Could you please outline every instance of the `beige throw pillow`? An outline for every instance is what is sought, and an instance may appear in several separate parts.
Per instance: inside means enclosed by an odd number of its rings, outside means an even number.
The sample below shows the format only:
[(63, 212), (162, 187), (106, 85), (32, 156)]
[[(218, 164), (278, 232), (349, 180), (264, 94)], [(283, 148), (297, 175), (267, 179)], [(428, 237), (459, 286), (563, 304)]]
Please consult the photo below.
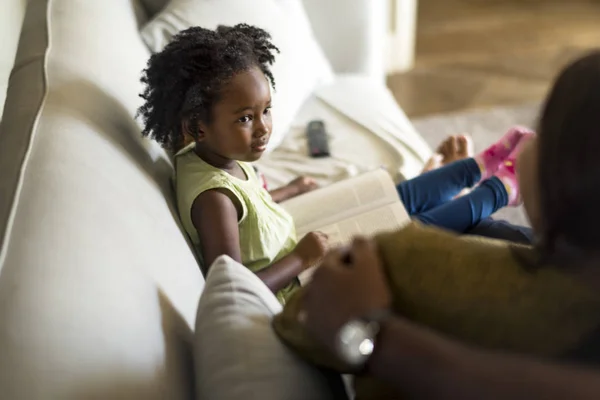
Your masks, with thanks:
[(340, 375), (324, 372), (295, 356), (276, 336), (271, 325), (273, 316), (283, 310), (273, 294), (258, 277), (245, 267), (226, 256), (222, 256), (213, 263), (207, 276), (204, 290), (199, 303), (197, 314), (194, 350), (196, 373), (197, 399), (292, 400), (346, 399)]

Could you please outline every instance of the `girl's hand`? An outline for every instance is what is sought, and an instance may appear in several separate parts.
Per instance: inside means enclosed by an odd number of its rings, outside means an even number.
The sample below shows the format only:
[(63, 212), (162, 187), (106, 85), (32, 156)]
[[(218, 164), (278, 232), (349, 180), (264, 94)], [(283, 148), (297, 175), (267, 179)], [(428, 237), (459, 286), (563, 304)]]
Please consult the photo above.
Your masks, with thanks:
[(317, 189), (319, 186), (315, 180), (311, 178), (307, 177), (300, 177), (295, 179), (287, 185), (275, 190), (271, 191), (270, 192), (272, 199), (277, 203), (279, 203), (307, 192)]
[(328, 247), (328, 236), (321, 232), (310, 232), (300, 240), (293, 251), (302, 261), (305, 269), (309, 268), (317, 264), (326, 254)]
[(316, 181), (312, 178), (304, 176), (302, 176), (295, 179), (287, 185), (292, 189), (296, 196), (312, 191), (318, 188), (319, 186)]

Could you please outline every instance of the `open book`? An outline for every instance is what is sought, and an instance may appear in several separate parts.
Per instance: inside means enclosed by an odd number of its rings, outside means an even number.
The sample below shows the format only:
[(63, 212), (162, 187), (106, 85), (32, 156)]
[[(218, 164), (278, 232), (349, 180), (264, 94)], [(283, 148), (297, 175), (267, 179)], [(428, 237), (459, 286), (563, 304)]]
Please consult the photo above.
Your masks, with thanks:
[[(306, 233), (313, 231), (319, 231), (329, 235), (329, 243), (332, 248), (348, 244), (354, 236), (359, 235), (370, 236), (377, 233), (398, 229), (406, 225), (410, 220), (397, 192), (395, 185), (389, 174), (384, 169), (377, 169), (285, 201), (281, 204), (294, 218), (298, 238), (302, 238)], [(311, 269), (299, 277), (302, 282), (309, 280)]]

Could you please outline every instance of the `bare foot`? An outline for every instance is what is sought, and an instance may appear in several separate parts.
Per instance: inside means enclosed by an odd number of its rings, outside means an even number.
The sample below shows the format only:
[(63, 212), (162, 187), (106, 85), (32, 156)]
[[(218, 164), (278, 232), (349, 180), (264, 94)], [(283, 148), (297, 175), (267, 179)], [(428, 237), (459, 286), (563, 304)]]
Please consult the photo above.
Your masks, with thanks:
[(453, 135), (442, 141), (431, 158), (426, 163), (422, 172), (423, 173), (436, 169), (444, 165), (463, 159), (474, 156), (472, 139), (468, 136), (464, 135)]
[(434, 170), (441, 167), (442, 165), (443, 157), (442, 155), (438, 153), (434, 153), (431, 157), (425, 164), (421, 173), (423, 173)]
[(440, 144), (435, 151), (443, 156), (442, 165), (444, 165), (473, 156), (474, 155), (472, 139), (468, 136), (464, 135), (454, 135), (449, 137)]

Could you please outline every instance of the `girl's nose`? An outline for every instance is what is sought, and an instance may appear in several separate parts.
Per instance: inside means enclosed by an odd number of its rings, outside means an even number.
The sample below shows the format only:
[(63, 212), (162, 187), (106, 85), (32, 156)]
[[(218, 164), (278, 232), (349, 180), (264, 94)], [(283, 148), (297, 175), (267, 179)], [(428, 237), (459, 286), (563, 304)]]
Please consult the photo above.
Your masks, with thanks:
[(256, 124), (254, 132), (254, 136), (258, 138), (259, 138), (268, 134), (269, 132), (269, 128), (267, 124), (261, 118), (261, 121)]

